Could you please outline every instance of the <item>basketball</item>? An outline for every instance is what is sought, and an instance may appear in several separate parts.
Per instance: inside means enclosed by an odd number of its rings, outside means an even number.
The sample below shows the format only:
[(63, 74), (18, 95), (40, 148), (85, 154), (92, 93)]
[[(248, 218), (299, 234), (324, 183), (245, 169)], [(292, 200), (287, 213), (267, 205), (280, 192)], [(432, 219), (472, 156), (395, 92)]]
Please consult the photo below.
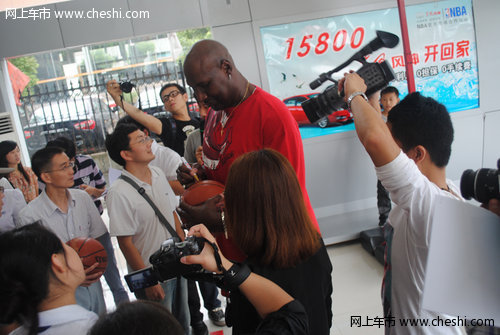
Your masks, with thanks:
[(75, 250), (80, 257), (81, 260), (85, 269), (93, 265), (97, 262), (99, 265), (89, 274), (94, 274), (100, 272), (104, 272), (106, 268), (107, 264), (107, 254), (103, 246), (100, 242), (95, 239), (88, 237), (77, 237), (67, 242), (67, 244)]
[(183, 195), (184, 201), (185, 202), (190, 205), (198, 205), (202, 203), (208, 199), (213, 197), (224, 192), (224, 185), (216, 181), (210, 180), (204, 180), (194, 184), (187, 189), (186, 190)]

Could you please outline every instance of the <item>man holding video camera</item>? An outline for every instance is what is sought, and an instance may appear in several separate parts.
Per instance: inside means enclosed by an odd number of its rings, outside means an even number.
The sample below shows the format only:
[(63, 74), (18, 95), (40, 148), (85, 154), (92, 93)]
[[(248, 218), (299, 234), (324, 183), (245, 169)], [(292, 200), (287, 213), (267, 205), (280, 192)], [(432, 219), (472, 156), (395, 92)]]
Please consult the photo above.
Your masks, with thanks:
[(374, 163), (378, 179), (389, 192), (396, 206), (389, 215), (389, 221), (385, 228), (386, 242), (386, 269), (383, 285), (383, 299), (386, 334), (461, 334), (460, 327), (442, 326), (405, 326), (403, 321), (412, 319), (431, 320), (439, 317), (446, 320), (447, 316), (421, 309), (421, 301), (426, 269), (434, 202), (440, 195), (461, 199), (458, 191), (451, 181), (446, 179), (446, 166), (450, 157), (453, 138), (453, 129), (450, 117), (445, 107), (434, 100), (415, 93), (409, 95), (392, 109), (386, 125), (380, 116), (368, 102), (364, 93), (367, 88), (363, 79), (357, 73), (349, 73), (339, 84), (339, 89), (344, 91), (347, 103), (353, 114), (357, 135)]

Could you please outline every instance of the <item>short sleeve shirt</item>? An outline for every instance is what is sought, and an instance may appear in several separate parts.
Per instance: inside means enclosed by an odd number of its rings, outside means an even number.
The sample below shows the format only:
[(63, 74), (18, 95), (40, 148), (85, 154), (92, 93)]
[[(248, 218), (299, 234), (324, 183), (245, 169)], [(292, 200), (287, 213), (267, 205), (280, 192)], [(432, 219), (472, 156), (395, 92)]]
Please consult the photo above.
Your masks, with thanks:
[[(228, 111), (227, 121), (223, 124), (225, 111), (217, 111), (210, 109), (206, 118), (203, 136), (203, 158), (205, 170), (208, 178), (225, 184), (230, 167), (238, 157), (248, 152), (269, 148), (278, 151), (286, 157), (294, 169), (301, 187), (305, 204), (313, 224), (319, 233), (320, 230), (306, 189), (305, 174), (305, 167), (303, 147), (297, 123), (283, 102), (260, 88), (256, 87), (254, 92), (238, 106)], [(226, 256), (241, 262), (245, 257), (234, 245), (230, 240), (224, 240), (219, 234), (217, 241)]]
[[(162, 123), (162, 131), (159, 135), (164, 145), (168, 147), (177, 152), (180, 156), (184, 155), (185, 142), (189, 134), (196, 129), (200, 127), (200, 121), (197, 119), (192, 119), (188, 121), (182, 121), (176, 120), (172, 118), (161, 118), (160, 120)], [(175, 130), (173, 125), (172, 123), (173, 121), (175, 125)]]
[(202, 132), (199, 130), (201, 129), (197, 129), (191, 133), (188, 137), (186, 141), (185, 151), (184, 154), (184, 158), (190, 163), (195, 163), (197, 162), (196, 155), (196, 151), (202, 144)]
[[(76, 171), (74, 175), (74, 182), (73, 188), (79, 188), (79, 186), (84, 184), (98, 189), (105, 188), (106, 182), (102, 172), (99, 168), (97, 164), (90, 156), (82, 155), (75, 155), (75, 163)], [(93, 199), (96, 206), (101, 214), (103, 213), (103, 209), (101, 201), (98, 199)]]
[(4, 194), (5, 196), (3, 200), (4, 203), (2, 207), (0, 221), (0, 232), (10, 230), (15, 228), (19, 213), (26, 205), (26, 202), (22, 193), (19, 189), (5, 189)]
[(389, 233), (386, 238), (387, 243), (386, 252), (386, 270), (384, 275), (383, 300), (385, 317), (395, 319), (395, 326), (387, 328), (387, 334), (461, 334), (459, 327), (422, 327), (405, 327), (401, 326), (398, 319), (416, 318), (432, 320), (438, 317), (445, 320), (448, 316), (430, 311), (423, 310), (421, 305), (432, 226), (432, 221), (436, 199), (441, 196), (459, 198), (459, 191), (451, 181), (447, 179), (447, 184), (453, 194), (441, 189), (422, 174), (414, 162), (401, 152), (393, 161), (383, 166), (376, 168), (377, 176), (383, 185), (390, 193), (392, 201), (397, 205), (391, 211), (385, 231)]
[(43, 225), (51, 230), (64, 242), (66, 242), (76, 237), (88, 237), (97, 238), (108, 232), (101, 217), (90, 196), (84, 191), (76, 189), (67, 189), (69, 201), (68, 212), (64, 213), (55, 205), (44, 190), (42, 194), (28, 204), (19, 214), (19, 225), (27, 225), (39, 220), (41, 221)]
[(159, 144), (155, 141), (153, 141), (151, 148), (152, 151), (155, 156), (154, 160), (150, 162), (150, 165), (155, 166), (161, 169), (164, 173), (169, 181), (177, 180), (177, 174), (176, 170), (182, 162), (181, 158), (178, 153), (167, 147), (163, 146)]
[[(139, 252), (144, 263), (148, 267), (150, 255), (159, 249), (163, 241), (164, 241), (172, 236), (160, 221), (152, 207), (138, 192), (135, 188), (123, 179), (117, 179), (109, 189), (106, 201), (110, 220), (110, 232), (112, 236), (132, 236), (132, 242)], [(160, 169), (150, 165), (152, 176), (152, 186), (140, 180), (124, 169), (123, 174), (134, 180), (139, 186), (144, 188), (147, 194), (153, 201), (160, 210), (172, 227), (175, 229), (174, 213), (177, 203), (174, 193), (167, 181), (166, 177)]]

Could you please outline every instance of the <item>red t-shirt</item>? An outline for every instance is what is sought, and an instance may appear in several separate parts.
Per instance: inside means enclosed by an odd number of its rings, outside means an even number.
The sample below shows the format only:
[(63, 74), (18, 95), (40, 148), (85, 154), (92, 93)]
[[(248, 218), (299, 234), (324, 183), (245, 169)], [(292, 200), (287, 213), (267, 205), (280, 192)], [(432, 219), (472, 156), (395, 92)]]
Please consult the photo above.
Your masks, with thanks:
[[(215, 180), (225, 184), (229, 169), (233, 161), (241, 155), (248, 152), (269, 148), (276, 150), (288, 158), (296, 173), (302, 189), (304, 200), (312, 221), (319, 233), (319, 226), (315, 217), (307, 192), (305, 182), (305, 166), (302, 142), (297, 123), (282, 101), (256, 86), (255, 92), (238, 106), (232, 109), (228, 109), (229, 115), (225, 121), (225, 126), (221, 125), (224, 121), (224, 112), (211, 110), (207, 116), (205, 126), (203, 144), (203, 157), (205, 169), (208, 179)], [(217, 241), (222, 250), (227, 257), (236, 261), (242, 261), (246, 258), (242, 252), (229, 241), (225, 239), (223, 234), (217, 235)]]

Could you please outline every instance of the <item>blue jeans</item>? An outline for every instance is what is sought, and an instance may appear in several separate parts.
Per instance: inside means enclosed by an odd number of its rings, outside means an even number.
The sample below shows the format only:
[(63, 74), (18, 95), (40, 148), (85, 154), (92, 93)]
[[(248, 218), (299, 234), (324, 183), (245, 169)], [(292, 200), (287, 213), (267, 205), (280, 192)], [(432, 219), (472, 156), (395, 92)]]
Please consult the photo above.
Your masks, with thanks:
[(106, 233), (97, 238), (97, 239), (104, 247), (107, 253), (108, 263), (106, 269), (104, 273), (104, 277), (113, 295), (114, 301), (116, 305), (123, 302), (128, 302), (129, 298), (128, 294), (124, 288), (121, 279), (119, 271), (116, 264), (116, 261), (110, 235), (106, 231)]
[[(160, 283), (165, 293), (165, 298), (158, 302), (169, 310), (174, 315), (185, 331), (186, 335), (190, 333), (190, 317), (188, 303), (188, 299), (187, 280), (181, 276), (180, 281), (176, 279), (172, 279), (162, 283)], [(134, 293), (138, 299), (147, 300), (144, 290), (139, 290)], [(176, 287), (179, 283), (179, 288)]]

